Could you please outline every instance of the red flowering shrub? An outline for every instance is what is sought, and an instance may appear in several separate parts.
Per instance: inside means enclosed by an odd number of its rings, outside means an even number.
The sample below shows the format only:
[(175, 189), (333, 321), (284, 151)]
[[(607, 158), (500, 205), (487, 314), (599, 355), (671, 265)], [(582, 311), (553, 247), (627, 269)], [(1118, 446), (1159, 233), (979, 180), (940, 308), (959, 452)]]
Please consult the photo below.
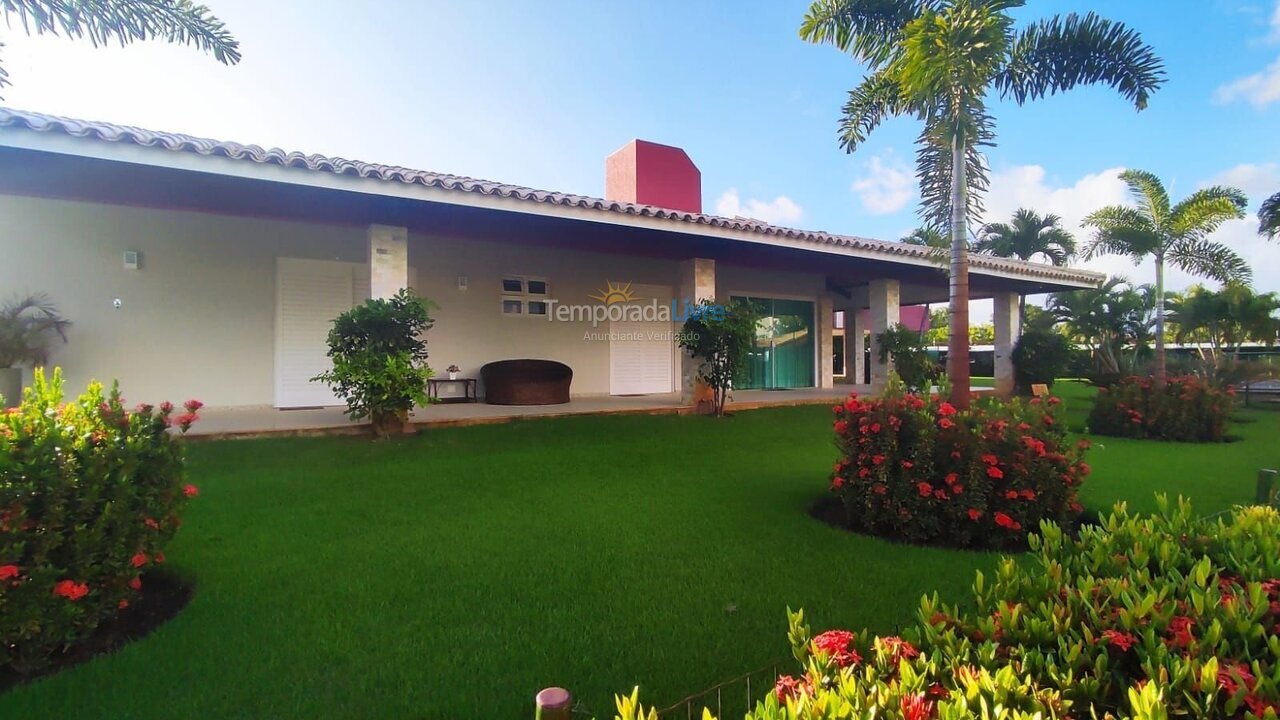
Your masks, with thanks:
[(844, 403), (833, 407), (836, 441), (841, 453), (831, 479), (831, 487), (839, 495), (851, 526), (864, 532), (918, 542), (967, 547), (1005, 547), (1021, 545), (1043, 519), (1062, 523), (1080, 512), (1075, 493), (1090, 469), (1081, 459), (1088, 442), (1069, 443), (1064, 425), (1059, 419), (1057, 398), (1004, 401), (993, 399), (976, 400), (969, 410), (961, 412), (939, 398), (930, 401), (892, 386), (882, 397), (863, 400), (853, 393)]
[(167, 402), (158, 409), (146, 404), (128, 411), (115, 388), (107, 396), (96, 382), (74, 402), (63, 404), (61, 375), (56, 369), (50, 382), (37, 370), (34, 384), (19, 407), (0, 414), (0, 664), (24, 673), (39, 669), (56, 652), (87, 638), (94, 630), (120, 612), (144, 588), (140, 573), (164, 560), (163, 549), (179, 527), (181, 511), (196, 489), (184, 483), (184, 464), (179, 438), (197, 419), (200, 402), (188, 401), (185, 414), (173, 417), (174, 407)]
[(1143, 439), (1153, 439), (1192, 442), (1220, 442), (1225, 438), (1227, 421), (1234, 405), (1234, 390), (1219, 388), (1196, 376), (1169, 377), (1164, 389), (1157, 388), (1150, 377), (1127, 377), (1107, 388), (1100, 388), (1088, 420), (1089, 430), (1096, 434)]

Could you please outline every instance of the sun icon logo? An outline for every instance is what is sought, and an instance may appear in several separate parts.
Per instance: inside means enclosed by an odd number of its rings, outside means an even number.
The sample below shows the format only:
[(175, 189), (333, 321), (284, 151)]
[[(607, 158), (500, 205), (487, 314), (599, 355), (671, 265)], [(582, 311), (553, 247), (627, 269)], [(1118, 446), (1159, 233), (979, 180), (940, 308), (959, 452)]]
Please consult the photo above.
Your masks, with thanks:
[(589, 295), (590, 298), (598, 300), (606, 305), (611, 305), (621, 303), (626, 303), (638, 299), (632, 292), (630, 282), (625, 284), (606, 281), (606, 288), (595, 295)]

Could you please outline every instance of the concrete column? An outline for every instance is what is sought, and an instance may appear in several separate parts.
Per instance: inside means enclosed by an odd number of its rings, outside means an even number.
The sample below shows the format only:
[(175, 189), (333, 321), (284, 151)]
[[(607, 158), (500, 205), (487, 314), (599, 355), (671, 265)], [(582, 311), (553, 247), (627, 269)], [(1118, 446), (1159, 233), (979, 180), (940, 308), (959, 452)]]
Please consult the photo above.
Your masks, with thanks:
[(817, 387), (822, 388), (834, 388), (834, 380), (833, 356), (834, 352), (834, 299), (828, 295), (819, 297), (816, 305), (818, 329), (818, 340), (817, 344), (819, 357)]
[[(714, 259), (694, 258), (682, 262), (680, 266), (680, 281), (677, 301), (682, 305), (687, 302), (691, 304), (707, 300), (716, 300), (716, 276)], [(681, 360), (681, 389), (682, 403), (688, 405), (699, 405), (702, 399), (698, 395), (697, 370), (698, 362), (687, 353), (683, 353)]]
[(886, 362), (881, 362), (879, 355), (879, 344), (875, 338), (900, 322), (899, 307), (900, 288), (899, 281), (892, 279), (872, 280), (869, 286), (871, 338), (872, 386), (878, 391), (886, 386), (892, 366), (892, 358), (886, 358)]
[(367, 232), (369, 251), (370, 282), (371, 298), (380, 299), (389, 298), (408, 286), (407, 228), (383, 225), (369, 225)]
[(1015, 389), (1014, 365), (1012, 356), (1014, 348), (1021, 331), (1019, 314), (1020, 296), (1015, 293), (999, 293), (994, 296), (993, 319), (995, 330), (994, 361), (995, 389), (1000, 396), (1011, 396)]
[(860, 385), (865, 384), (866, 362), (866, 337), (867, 323), (864, 314), (861, 309), (849, 310), (846, 316), (846, 379), (853, 384)]

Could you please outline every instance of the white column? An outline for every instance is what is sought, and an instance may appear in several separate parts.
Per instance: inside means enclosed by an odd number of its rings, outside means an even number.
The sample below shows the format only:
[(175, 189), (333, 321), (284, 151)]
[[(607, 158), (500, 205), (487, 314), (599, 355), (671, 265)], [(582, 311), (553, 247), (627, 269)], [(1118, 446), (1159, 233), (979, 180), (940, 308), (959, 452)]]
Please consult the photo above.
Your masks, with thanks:
[[(680, 279), (678, 301), (682, 305), (687, 302), (691, 304), (707, 300), (716, 301), (716, 276), (714, 259), (694, 258), (682, 262), (680, 266)], [(697, 372), (698, 362), (687, 353), (683, 353), (681, 360), (681, 390), (682, 402), (688, 406), (697, 403)]]
[(847, 312), (846, 317), (846, 368), (847, 380), (856, 385), (865, 385), (866, 361), (866, 338), (867, 322), (861, 309), (854, 309)]
[(819, 369), (817, 387), (822, 388), (834, 388), (834, 370), (833, 366), (834, 344), (834, 302), (832, 296), (824, 295), (818, 298), (817, 306), (818, 338)]
[(408, 286), (407, 228), (383, 225), (369, 225), (367, 232), (369, 251), (370, 283), (371, 298), (380, 299), (389, 298)]
[(1014, 365), (1012, 356), (1014, 348), (1021, 331), (1019, 314), (1020, 296), (1015, 293), (999, 293), (994, 296), (993, 319), (995, 331), (994, 360), (995, 388), (998, 395), (1011, 396), (1015, 389)]
[(899, 305), (900, 290), (899, 281), (892, 279), (872, 280), (869, 286), (871, 338), (872, 387), (878, 390), (886, 386), (892, 366), (892, 357), (888, 358), (882, 363), (879, 356), (879, 344), (875, 338), (900, 322)]

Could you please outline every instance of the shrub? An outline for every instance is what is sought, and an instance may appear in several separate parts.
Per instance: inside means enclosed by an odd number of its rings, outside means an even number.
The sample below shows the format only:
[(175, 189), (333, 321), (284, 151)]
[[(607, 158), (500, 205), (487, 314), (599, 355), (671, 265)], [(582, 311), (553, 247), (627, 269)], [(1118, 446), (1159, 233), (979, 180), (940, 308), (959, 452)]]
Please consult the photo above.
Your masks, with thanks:
[(939, 367), (929, 358), (924, 339), (919, 333), (899, 324), (876, 336), (879, 362), (888, 362), (891, 356), (894, 371), (906, 387), (914, 391), (927, 390), (932, 384), (932, 379), (939, 374)]
[(881, 397), (863, 400), (854, 394), (833, 409), (836, 440), (841, 456), (834, 469), (830, 485), (840, 498), (851, 526), (864, 532), (916, 542), (968, 547), (1010, 547), (1020, 545), (1042, 519), (1064, 522), (1079, 510), (1075, 492), (1090, 468), (1080, 459), (1088, 443), (1071, 444), (1058, 414), (1058, 398), (1002, 401), (992, 398), (977, 400), (969, 410), (959, 411), (937, 397), (929, 401), (892, 383)]
[(1014, 348), (1012, 359), (1014, 364), (1016, 391), (1021, 394), (1030, 394), (1032, 384), (1044, 384), (1051, 387), (1055, 379), (1063, 376), (1071, 365), (1072, 355), (1075, 351), (1068, 339), (1061, 334), (1048, 329), (1030, 329), (1022, 334)]
[(200, 402), (189, 401), (180, 415), (170, 403), (126, 409), (116, 387), (107, 396), (96, 381), (74, 402), (63, 404), (62, 379), (57, 369), (49, 381), (39, 369), (20, 406), (0, 415), (0, 653), (0, 664), (24, 673), (41, 668), (53, 653), (83, 640), (129, 605), (142, 588), (140, 572), (164, 561), (163, 550), (181, 524), (181, 512), (196, 488), (184, 484), (184, 459), (179, 438), (196, 420)]
[(1034, 553), (1028, 561), (1001, 560), (991, 580), (978, 572), (970, 601), (957, 606), (943, 604), (936, 596), (922, 599), (915, 623), (894, 637), (832, 630), (813, 637), (802, 613), (789, 613), (791, 647), (801, 666), (796, 676), (783, 676), (746, 717), (757, 720), (882, 717), (888, 720), (1078, 718), (1275, 718), (1280, 705), (1280, 639), (1280, 513), (1265, 507), (1237, 509), (1224, 518), (1197, 519), (1186, 501), (1172, 505), (1160, 497), (1156, 516), (1132, 516), (1121, 505), (1097, 527), (1086, 527), (1074, 541), (1057, 526), (1046, 522), (1031, 542)]
[(713, 395), (713, 410), (716, 416), (723, 416), (728, 394), (734, 383), (744, 381), (747, 370), (747, 359), (754, 343), (758, 315), (749, 301), (737, 300), (727, 307), (708, 300), (703, 300), (691, 310), (678, 337), (679, 346), (700, 362), (697, 378), (711, 388)]
[(429, 303), (407, 289), (388, 299), (375, 298), (340, 315), (328, 335), (329, 355), (334, 368), (311, 379), (327, 384), (348, 403), (347, 414), (354, 420), (370, 417), (375, 434), (386, 438), (393, 430), (402, 429), (415, 405), (427, 404), (426, 383), (433, 373), (426, 363), (428, 355), (425, 341), (418, 336), (431, 328), (433, 322), (428, 315)]
[(1225, 438), (1227, 421), (1233, 409), (1235, 392), (1229, 388), (1224, 390), (1193, 376), (1171, 376), (1163, 388), (1158, 388), (1150, 377), (1128, 377), (1099, 390), (1088, 419), (1089, 430), (1096, 434), (1121, 437), (1192, 442), (1220, 442)]

